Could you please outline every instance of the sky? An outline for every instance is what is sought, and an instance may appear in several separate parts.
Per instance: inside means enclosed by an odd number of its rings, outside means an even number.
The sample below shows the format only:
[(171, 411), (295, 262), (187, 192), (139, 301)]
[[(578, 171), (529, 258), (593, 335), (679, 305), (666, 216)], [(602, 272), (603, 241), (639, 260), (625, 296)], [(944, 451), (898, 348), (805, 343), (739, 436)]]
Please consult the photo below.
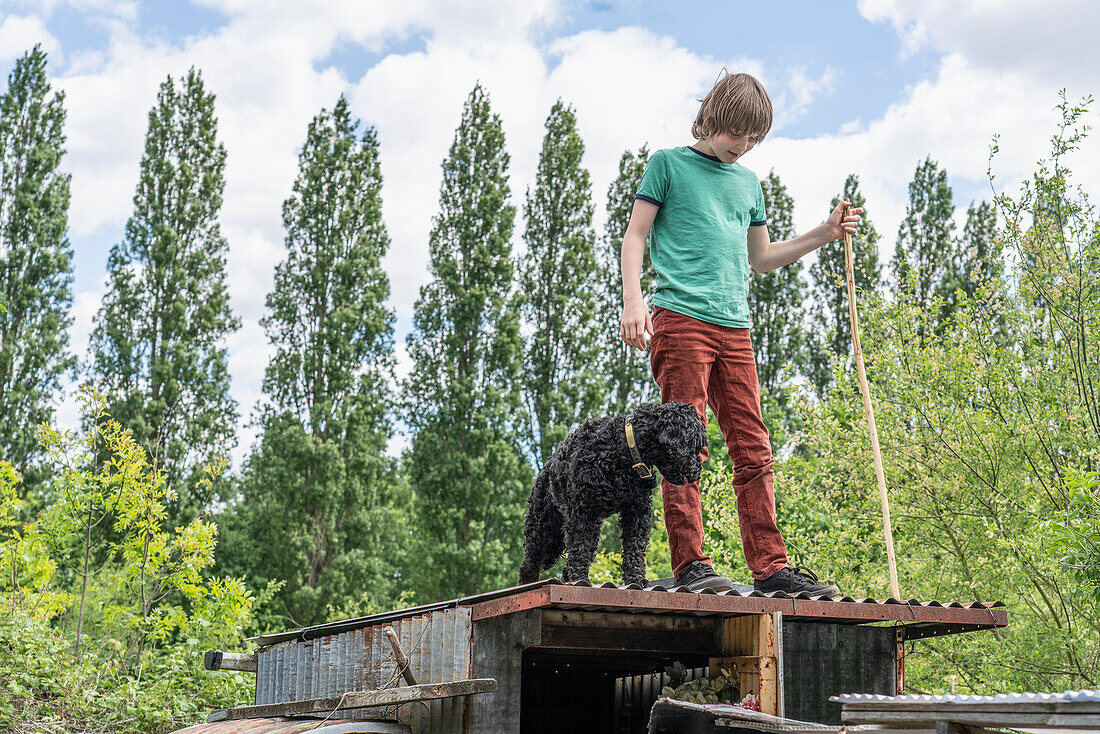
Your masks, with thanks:
[[(410, 368), (403, 348), (419, 290), (428, 280), (428, 233), (438, 206), (441, 169), (468, 93), (480, 81), (503, 123), (511, 165), (512, 201), (522, 219), (522, 201), (535, 176), (546, 116), (557, 98), (574, 107), (593, 187), (597, 232), (602, 232), (606, 197), (622, 151), (688, 145), (698, 103), (722, 69), (752, 73), (764, 81), (775, 106), (775, 124), (769, 136), (742, 160), (762, 177), (774, 169), (795, 200), (795, 226), (801, 232), (821, 222), (848, 174), (856, 173), (887, 258), (908, 202), (907, 186), (917, 164), (929, 155), (949, 173), (960, 230), (968, 204), (1015, 190), (1046, 153), (1057, 126), (1060, 89), (1072, 100), (1100, 92), (1100, 3), (1093, 0), (863, 0), (715, 1), (599, 0), (156, 0), (0, 0), (0, 69), (6, 70), (35, 43), (46, 49), (53, 86), (65, 93), (67, 148), (62, 167), (71, 174), (70, 241), (75, 254), (71, 349), (82, 358), (105, 289), (107, 253), (122, 237), (136, 186), (148, 115), (160, 83), (195, 66), (216, 98), (219, 137), (227, 149), (226, 186), (220, 224), (229, 244), (228, 283), (242, 327), (228, 341), (232, 389), (241, 417), (233, 463), (237, 468), (256, 437), (248, 422), (258, 402), (270, 347), (259, 323), (284, 247), (280, 212), (296, 176), (297, 160), (310, 119), (346, 94), (356, 117), (378, 131), (383, 179), (383, 217), (393, 242), (384, 263), (392, 284), (399, 374)], [(1085, 191), (1100, 192), (1100, 148), (1093, 139), (1068, 163)], [(58, 423), (76, 426), (75, 382), (57, 397)], [(995, 135), (1001, 147), (988, 178), (989, 152)], [(521, 219), (515, 226), (517, 257), (523, 256)], [(390, 449), (397, 453), (408, 437), (397, 436)], [(1086, 119), (1095, 126), (1095, 104)]]

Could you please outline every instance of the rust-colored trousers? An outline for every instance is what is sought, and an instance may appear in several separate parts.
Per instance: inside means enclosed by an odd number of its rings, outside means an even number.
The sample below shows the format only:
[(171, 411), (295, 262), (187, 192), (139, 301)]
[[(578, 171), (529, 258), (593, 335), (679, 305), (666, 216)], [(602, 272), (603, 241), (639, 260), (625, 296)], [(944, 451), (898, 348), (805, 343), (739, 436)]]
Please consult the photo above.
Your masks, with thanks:
[[(785, 543), (776, 523), (772, 456), (768, 432), (761, 418), (759, 387), (749, 329), (715, 325), (657, 306), (652, 317), (654, 333), (649, 344), (653, 375), (660, 388), (662, 402), (684, 402), (693, 405), (705, 424), (707, 404), (716, 416), (734, 466), (733, 479), (743, 551), (753, 578), (765, 578), (787, 564)], [(711, 562), (703, 552), (703, 528), (699, 482), (676, 486), (662, 480), (662, 495), (673, 569), (676, 574), (693, 561)], [(708, 458), (705, 448), (701, 458)]]

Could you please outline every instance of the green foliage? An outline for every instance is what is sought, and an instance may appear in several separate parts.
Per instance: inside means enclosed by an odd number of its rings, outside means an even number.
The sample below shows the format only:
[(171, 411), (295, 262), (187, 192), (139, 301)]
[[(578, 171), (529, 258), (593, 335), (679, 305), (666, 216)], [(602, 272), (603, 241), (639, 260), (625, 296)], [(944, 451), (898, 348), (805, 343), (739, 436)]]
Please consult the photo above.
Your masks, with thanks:
[[(656, 384), (651, 377), (648, 352), (638, 350), (628, 345), (620, 337), (620, 327), (623, 305), (620, 260), (623, 239), (634, 204), (634, 199), (650, 152), (643, 145), (637, 152), (624, 151), (619, 163), (618, 176), (608, 188), (607, 217), (603, 238), (596, 251), (599, 274), (599, 297), (596, 324), (600, 355), (607, 384), (604, 408), (609, 415), (631, 411), (636, 405), (659, 398)], [(654, 277), (648, 246), (643, 256), (641, 279), (642, 292), (647, 298), (652, 294)]]
[(37, 491), (42, 479), (34, 466), (38, 446), (33, 433), (39, 424), (53, 419), (53, 398), (60, 389), (61, 376), (75, 364), (75, 358), (68, 353), (73, 255), (67, 237), (70, 177), (59, 169), (65, 146), (63, 93), (52, 91), (47, 75), (46, 53), (37, 45), (16, 61), (5, 92), (0, 97), (0, 304), (0, 426), (0, 455), (7, 457), (27, 476), (25, 491)]
[(0, 604), (0, 609), (7, 607), (25, 614), (34, 619), (51, 619), (72, 602), (68, 595), (53, 588), (52, 584), (57, 565), (46, 551), (46, 540), (34, 524), (23, 523), (19, 519), (24, 513), (20, 497), (22, 477), (9, 462), (0, 461), (0, 555), (0, 595), (4, 596)]
[(987, 201), (975, 206), (972, 202), (967, 211), (967, 217), (962, 236), (955, 245), (958, 261), (956, 265), (957, 281), (956, 286), (964, 291), (968, 297), (973, 298), (984, 285), (994, 282), (1002, 276), (1003, 267), (1000, 245), (996, 237), (996, 227), (997, 219), (995, 206)]
[(1061, 554), (1060, 561), (1066, 567), (1074, 570), (1079, 580), (1084, 584), (1092, 587), (1094, 593), (1100, 598), (1100, 474), (1094, 471), (1083, 472), (1072, 467), (1066, 474), (1065, 486), (1067, 499), (1064, 509), (1047, 523), (1045, 529), (1050, 535), (1050, 544), (1053, 551)]
[[(219, 637), (222, 629), (239, 630), (248, 615), (252, 600), (238, 579), (205, 580), (202, 573), (212, 564), (216, 533), (212, 523), (197, 518), (183, 528), (166, 529), (167, 505), (174, 495), (163, 474), (129, 432), (105, 413), (105, 400), (86, 388), (81, 396), (86, 419), (93, 428), (84, 436), (43, 426), (40, 436), (44, 450), (59, 470), (51, 488), (57, 499), (39, 518), (40, 531), (50, 540), (51, 551), (70, 567), (81, 588), (76, 623), (76, 656), (80, 656), (86, 602), (90, 594), (97, 599), (100, 630), (120, 642), (127, 665), (140, 666), (144, 649), (181, 637)], [(204, 468), (203, 482), (213, 483), (226, 464), (222, 461)], [(94, 570), (90, 565), (93, 559), (103, 559)], [(110, 526), (110, 535), (94, 532)]]
[(275, 350), (264, 377), (265, 404), (260, 411), (261, 439), (239, 483), (241, 496), (226, 524), (236, 529), (225, 553), (226, 565), (242, 568), (258, 586), (281, 582), (270, 612), (302, 626), (328, 621), (333, 608), (350, 608), (364, 596), (378, 604), (394, 600), (398, 593), (395, 568), (401, 568), (405, 508), (385, 449), (392, 432), (389, 415), (392, 403), (394, 314), (385, 304), (391, 284), (380, 265), (390, 243), (381, 215), (381, 178), (377, 134), (369, 127), (360, 136), (344, 96), (330, 112), (323, 110), (311, 121), (299, 161), (299, 174), (283, 209), (287, 255), (276, 267), (274, 290), (267, 296), (268, 315), (261, 321)]
[[(164, 476), (130, 434), (105, 413), (104, 399), (87, 389), (81, 395), (89, 432), (82, 434), (42, 427), (39, 434), (46, 454), (56, 465), (49, 490), (58, 500), (27, 525), (16, 522), (19, 474), (6, 462), (0, 462), (0, 727), (7, 731), (159, 732), (200, 721), (211, 707), (238, 705), (250, 696), (252, 681), (240, 674), (206, 673), (199, 666), (202, 649), (240, 645), (254, 600), (238, 579), (209, 577), (215, 540), (213, 525), (198, 518), (183, 528), (165, 529), (166, 504), (172, 493)], [(225, 462), (204, 468), (204, 482), (214, 482)], [(94, 571), (82, 560), (97, 559)], [(111, 533), (88, 533), (109, 526)]]
[(212, 502), (214, 485), (201, 484), (201, 466), (229, 453), (235, 441), (236, 403), (230, 396), (225, 340), (240, 324), (231, 313), (225, 271), (228, 248), (218, 221), (224, 187), (225, 147), (217, 141), (214, 96), (206, 92), (200, 74), (193, 68), (178, 84), (170, 77), (162, 84), (150, 115), (133, 214), (127, 223), (124, 240), (112, 248), (108, 262), (109, 284), (92, 333), (92, 376), (98, 390), (109, 398), (110, 414), (131, 430), (140, 443), (151, 448), (170, 485), (188, 488), (169, 505), (171, 524), (185, 525)]
[(520, 452), (517, 430), (523, 349), (519, 331), (519, 305), (513, 291), (513, 264), (510, 241), (515, 211), (509, 203), (508, 158), (500, 118), (492, 113), (486, 91), (476, 85), (464, 105), (462, 118), (443, 168), (439, 213), (434, 221), (430, 242), (432, 280), (422, 288), (415, 307), (414, 328), (407, 342), (413, 369), (403, 388), (406, 420), (414, 435), (402, 463), (414, 497), (413, 526), (417, 562), (406, 569), (418, 599), (428, 602), (513, 585), (521, 554), (523, 510), (531, 484), (531, 470)]
[(0, 614), (0, 728), (12, 732), (44, 732), (75, 731), (120, 734), (156, 734), (203, 722), (211, 709), (245, 704), (251, 700), (254, 678), (253, 674), (202, 670), (200, 659), (206, 644), (195, 638), (184, 640), (147, 658), (140, 670), (134, 671), (120, 664), (108, 639), (77, 661), (72, 656), (69, 641), (46, 621), (18, 612)]
[(533, 332), (526, 344), (524, 390), (529, 424), (527, 443), (537, 466), (541, 467), (572, 426), (595, 415), (607, 386), (598, 368), (599, 331), (613, 326), (598, 322), (598, 282), (592, 223), (593, 209), (588, 171), (581, 167), (584, 145), (577, 131), (574, 110), (558, 99), (547, 118), (534, 189), (528, 191), (525, 207), (526, 227), (524, 238), (527, 250), (519, 276), (519, 288), (524, 297), (522, 311)]

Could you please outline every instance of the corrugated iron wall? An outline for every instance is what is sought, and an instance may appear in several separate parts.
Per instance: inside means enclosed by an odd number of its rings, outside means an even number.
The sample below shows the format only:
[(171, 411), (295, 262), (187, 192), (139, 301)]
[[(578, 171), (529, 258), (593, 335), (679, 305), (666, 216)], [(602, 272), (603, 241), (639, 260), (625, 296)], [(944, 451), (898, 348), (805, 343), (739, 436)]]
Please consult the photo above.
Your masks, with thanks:
[(783, 622), (784, 655), (783, 686), (785, 693), (785, 716), (791, 719), (841, 725), (841, 704), (829, 701), (829, 697), (846, 693), (867, 693), (893, 695), (896, 691), (896, 658), (895, 631), (893, 627), (877, 627), (794, 621), (788, 619)]
[[(256, 704), (277, 703), (340, 695), (348, 691), (374, 690), (407, 685), (397, 668), (391, 647), (383, 632), (386, 626), (392, 626), (410, 660), (410, 669), (418, 683), (445, 682), (468, 679), (471, 673), (471, 617), (469, 607), (459, 607), (394, 621), (388, 624), (345, 631), (317, 639), (287, 641), (259, 650), (257, 654)], [(410, 725), (412, 732), (439, 732), (461, 734), (463, 721), (463, 699), (442, 699), (396, 707), (349, 710), (339, 713), (344, 718), (395, 718)]]
[[(626, 731), (645, 730), (648, 723), (650, 709), (658, 698), (663, 687), (672, 685), (672, 678), (666, 673), (655, 673), (615, 679), (615, 731)], [(708, 667), (688, 668), (683, 682), (693, 681), (708, 676)]]

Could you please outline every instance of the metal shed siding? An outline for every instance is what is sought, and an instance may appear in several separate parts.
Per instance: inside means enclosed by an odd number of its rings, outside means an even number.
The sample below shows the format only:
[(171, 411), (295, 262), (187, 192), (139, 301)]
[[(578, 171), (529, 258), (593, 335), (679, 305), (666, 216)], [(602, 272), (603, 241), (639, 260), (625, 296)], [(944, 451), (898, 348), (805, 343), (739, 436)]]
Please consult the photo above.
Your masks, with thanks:
[[(340, 695), (345, 692), (386, 688), (404, 684), (383, 631), (386, 626), (393, 626), (410, 661), (410, 668), (419, 683), (449, 682), (469, 678), (471, 667), (471, 617), (469, 607), (458, 607), (413, 617), (393, 620), (385, 624), (348, 630), (313, 639), (283, 641), (258, 651), (255, 703), (260, 704), (279, 703)], [(396, 718), (409, 724), (413, 732), (440, 732), (460, 734), (463, 723), (463, 700), (445, 699), (396, 707), (342, 710), (344, 718)]]
[(784, 692), (784, 716), (793, 719), (831, 724), (841, 724), (841, 707), (839, 703), (829, 703), (829, 697), (844, 693), (860, 693), (893, 695), (896, 689), (895, 632), (892, 627), (874, 627), (825, 623), (802, 623), (788, 620), (783, 625), (783, 651), (784, 667), (782, 684)]

